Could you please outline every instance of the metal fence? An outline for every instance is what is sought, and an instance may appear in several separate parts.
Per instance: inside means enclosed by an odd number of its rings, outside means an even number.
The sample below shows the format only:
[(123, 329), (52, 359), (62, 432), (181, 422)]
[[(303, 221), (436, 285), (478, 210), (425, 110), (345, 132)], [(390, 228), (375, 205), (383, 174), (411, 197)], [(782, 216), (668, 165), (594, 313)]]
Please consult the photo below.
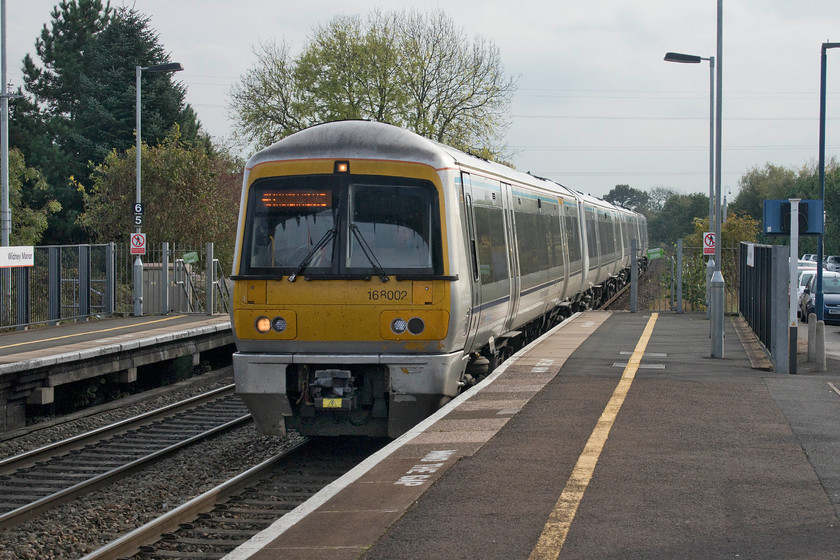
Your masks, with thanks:
[[(5, 268), (0, 271), (0, 328), (8, 329), (119, 314), (129, 315), (134, 312), (133, 289), (133, 274), (134, 256), (129, 254), (128, 244), (108, 244), (96, 245), (46, 246), (34, 247), (34, 266)], [(164, 244), (149, 247), (143, 257), (143, 314), (190, 313), (228, 313), (229, 284), (217, 259), (213, 259), (213, 246), (210, 242), (200, 249)]]
[[(649, 268), (649, 277), (643, 281), (649, 283), (645, 296), (640, 297), (640, 305), (643, 310), (659, 312), (672, 311), (703, 312), (708, 308), (709, 296), (706, 292), (707, 276), (711, 274), (711, 268), (707, 266), (708, 260), (704, 257), (702, 247), (682, 247), (682, 253), (678, 255), (678, 247), (665, 249), (665, 257), (651, 262)], [(725, 312), (732, 314), (739, 313), (740, 271), (738, 265), (738, 247), (721, 247), (722, 263), (721, 271), (725, 281)]]
[(113, 313), (115, 299), (113, 290), (114, 272), (113, 264), (114, 244), (98, 245), (44, 246), (34, 247), (34, 266), (5, 268), (0, 273), (0, 292), (2, 296), (0, 303), (0, 328), (21, 327), (33, 324), (46, 323), (56, 323), (63, 320), (98, 315), (109, 315)]
[[(164, 314), (172, 312), (182, 313), (211, 314), (228, 312), (230, 286), (218, 260), (213, 258), (213, 243), (207, 243), (202, 247), (165, 243), (147, 246), (145, 255), (141, 257), (143, 268), (143, 290), (142, 306), (143, 314)], [(130, 254), (129, 243), (117, 245), (117, 280), (116, 313), (132, 314), (134, 309), (133, 285), (135, 256)]]

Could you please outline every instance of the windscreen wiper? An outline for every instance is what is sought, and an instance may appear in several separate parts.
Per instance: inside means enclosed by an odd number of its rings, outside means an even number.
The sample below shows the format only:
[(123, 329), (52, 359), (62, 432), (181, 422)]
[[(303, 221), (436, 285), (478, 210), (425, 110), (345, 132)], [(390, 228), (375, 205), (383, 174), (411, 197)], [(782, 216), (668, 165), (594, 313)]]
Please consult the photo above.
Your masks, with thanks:
[(383, 283), (389, 281), (389, 279), (385, 271), (375, 256), (372, 250), (364, 238), (360, 230), (356, 224), (351, 223), (349, 227), (352, 232), (358, 241), (366, 257)]
[(294, 282), (297, 276), (301, 274), (305, 270), (316, 253), (330, 242), (335, 236), (337, 232), (335, 228), (331, 228), (322, 237), (312, 248), (307, 254), (298, 266), (293, 274), (290, 275), (288, 279), (290, 282)]

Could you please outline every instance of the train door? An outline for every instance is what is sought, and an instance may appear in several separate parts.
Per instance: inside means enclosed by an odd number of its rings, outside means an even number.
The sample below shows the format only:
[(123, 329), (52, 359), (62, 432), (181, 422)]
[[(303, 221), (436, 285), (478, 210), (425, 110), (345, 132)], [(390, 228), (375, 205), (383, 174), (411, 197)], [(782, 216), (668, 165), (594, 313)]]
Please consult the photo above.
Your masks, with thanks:
[(480, 291), (481, 287), (475, 222), (471, 176), (467, 173), (462, 173), (462, 195), (467, 241), (467, 257), (469, 261), (470, 277), (470, 291), (471, 297), (466, 322), (467, 328), (465, 346), (465, 350), (471, 350), (480, 322), (481, 307), (480, 303), (481, 299)]
[(515, 214), (514, 211), (514, 199), (511, 185), (502, 183), (502, 189), (505, 212), (505, 217), (511, 282), (510, 283), (510, 302), (504, 329), (508, 331), (512, 330), (514, 326), (514, 321), (518, 312), (521, 289), (521, 280), (518, 251), (517, 251)]

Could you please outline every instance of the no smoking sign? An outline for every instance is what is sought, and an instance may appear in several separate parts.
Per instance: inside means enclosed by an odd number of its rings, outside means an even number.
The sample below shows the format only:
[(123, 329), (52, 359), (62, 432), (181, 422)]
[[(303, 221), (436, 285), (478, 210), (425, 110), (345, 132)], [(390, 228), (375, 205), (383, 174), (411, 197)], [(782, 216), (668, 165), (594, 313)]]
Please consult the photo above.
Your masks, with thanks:
[(135, 255), (146, 255), (146, 234), (142, 233), (133, 233), (130, 237), (130, 254)]

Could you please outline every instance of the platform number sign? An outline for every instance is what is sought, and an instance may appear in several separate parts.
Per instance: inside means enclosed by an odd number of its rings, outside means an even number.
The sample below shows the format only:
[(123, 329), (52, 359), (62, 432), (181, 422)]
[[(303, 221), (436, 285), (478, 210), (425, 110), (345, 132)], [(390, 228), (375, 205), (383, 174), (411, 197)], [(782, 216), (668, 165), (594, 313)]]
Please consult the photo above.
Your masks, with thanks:
[(143, 222), (143, 215), (144, 211), (143, 207), (143, 203), (136, 203), (133, 205), (134, 221), (134, 226), (138, 227), (142, 226)]

